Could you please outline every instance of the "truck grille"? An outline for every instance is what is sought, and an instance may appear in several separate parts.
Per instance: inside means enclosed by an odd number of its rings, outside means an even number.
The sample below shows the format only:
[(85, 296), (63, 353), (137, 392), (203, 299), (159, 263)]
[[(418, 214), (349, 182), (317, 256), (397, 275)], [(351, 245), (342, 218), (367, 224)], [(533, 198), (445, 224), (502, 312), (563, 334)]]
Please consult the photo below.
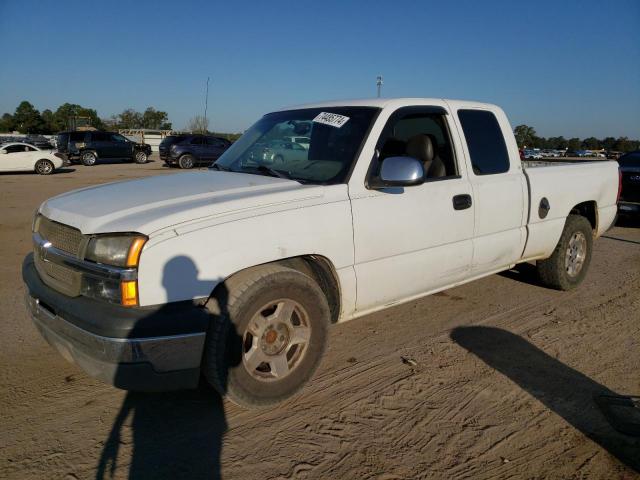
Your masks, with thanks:
[(56, 248), (70, 254), (80, 257), (83, 246), (84, 237), (80, 231), (71, 227), (52, 221), (40, 215), (37, 230), (42, 238), (50, 242)]
[[(73, 297), (80, 295), (83, 274), (73, 269), (47, 261), (43, 257), (43, 249), (36, 248), (34, 252), (35, 266), (43, 282), (52, 288), (66, 295)], [(41, 215), (37, 218), (36, 231), (42, 238), (50, 242), (52, 246), (76, 257), (81, 258), (86, 244), (86, 240), (79, 230), (50, 220)]]

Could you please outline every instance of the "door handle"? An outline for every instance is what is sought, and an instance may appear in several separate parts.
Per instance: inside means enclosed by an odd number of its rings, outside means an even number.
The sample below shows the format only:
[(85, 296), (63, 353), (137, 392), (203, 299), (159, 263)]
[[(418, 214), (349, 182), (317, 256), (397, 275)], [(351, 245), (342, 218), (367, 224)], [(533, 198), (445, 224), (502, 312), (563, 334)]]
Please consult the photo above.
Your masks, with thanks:
[(472, 197), (467, 194), (462, 194), (453, 196), (453, 206), (454, 210), (461, 210), (470, 208), (472, 205)]

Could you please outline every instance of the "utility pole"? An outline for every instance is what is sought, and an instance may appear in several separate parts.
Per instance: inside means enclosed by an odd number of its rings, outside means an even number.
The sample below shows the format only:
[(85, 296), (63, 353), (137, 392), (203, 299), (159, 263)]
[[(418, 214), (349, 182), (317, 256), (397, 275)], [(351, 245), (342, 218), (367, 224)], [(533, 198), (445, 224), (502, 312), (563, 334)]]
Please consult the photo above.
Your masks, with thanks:
[(380, 98), (381, 96), (381, 88), (383, 84), (383, 77), (379, 75), (376, 80), (377, 90), (377, 97)]
[(208, 104), (209, 84), (210, 78), (208, 75), (206, 85), (205, 105), (204, 115), (206, 128), (208, 131), (208, 123), (207, 116)]

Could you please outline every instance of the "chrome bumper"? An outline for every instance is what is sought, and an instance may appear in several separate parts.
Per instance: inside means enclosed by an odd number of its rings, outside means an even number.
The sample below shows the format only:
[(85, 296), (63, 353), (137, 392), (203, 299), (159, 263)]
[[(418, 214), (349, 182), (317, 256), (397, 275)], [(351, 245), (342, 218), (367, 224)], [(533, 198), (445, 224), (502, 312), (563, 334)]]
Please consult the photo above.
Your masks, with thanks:
[(156, 391), (197, 387), (199, 379), (199, 371), (206, 332), (170, 336), (143, 338), (113, 338), (97, 335), (77, 327), (51, 311), (37, 299), (27, 293), (26, 305), (35, 325), (47, 342), (57, 349), (63, 357), (79, 366), (89, 375), (120, 388), (131, 390)]

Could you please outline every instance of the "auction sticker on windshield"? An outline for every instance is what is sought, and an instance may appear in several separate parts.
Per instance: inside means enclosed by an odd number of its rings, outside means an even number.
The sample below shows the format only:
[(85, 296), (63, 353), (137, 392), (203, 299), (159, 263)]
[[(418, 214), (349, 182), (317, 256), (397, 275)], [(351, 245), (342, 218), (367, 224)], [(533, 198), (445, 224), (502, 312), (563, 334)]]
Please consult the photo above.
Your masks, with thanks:
[(349, 117), (333, 113), (326, 112), (322, 112), (313, 119), (313, 122), (331, 126), (338, 128), (342, 127), (349, 119)]

